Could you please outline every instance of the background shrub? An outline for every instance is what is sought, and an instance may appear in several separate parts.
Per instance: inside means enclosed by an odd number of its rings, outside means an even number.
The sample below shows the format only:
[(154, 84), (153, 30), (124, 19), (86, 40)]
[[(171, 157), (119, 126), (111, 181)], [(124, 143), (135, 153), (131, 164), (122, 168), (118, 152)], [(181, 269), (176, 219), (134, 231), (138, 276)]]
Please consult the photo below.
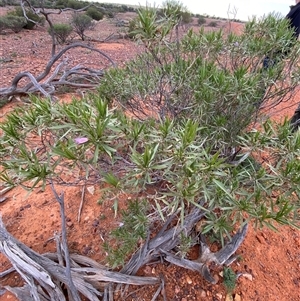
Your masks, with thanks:
[(65, 7), (70, 8), (77, 9), (75, 10), (80, 9), (81, 9), (90, 4), (89, 2), (86, 2), (74, 0), (68, 0), (65, 5)]
[(60, 23), (56, 23), (58, 24), (54, 24), (52, 29), (50, 27), (48, 30), (48, 32), (51, 36), (51, 31), (53, 30), (54, 35), (56, 40), (59, 44), (64, 44), (69, 36), (73, 30), (72, 26), (68, 24)]
[(205, 17), (200, 15), (198, 18), (198, 25), (202, 25), (206, 23), (206, 21)]
[(103, 19), (104, 14), (98, 9), (94, 7), (89, 7), (86, 12), (87, 15), (93, 19), (97, 21), (98, 21), (102, 19)]
[(213, 27), (217, 27), (218, 25), (219, 24), (215, 21), (211, 21), (208, 25), (208, 26)]
[(7, 16), (0, 17), (0, 31), (7, 29), (10, 29), (16, 33), (20, 32), (24, 27), (26, 25), (27, 21), (24, 17), (22, 17), (11, 15), (5, 15)]
[[(36, 25), (37, 24), (43, 25), (45, 21), (45, 18), (40, 16), (36, 14), (30, 10), (25, 10), (27, 18), (26, 20), (26, 24), (24, 26), (25, 30), (26, 29), (32, 30)], [(16, 7), (13, 11), (9, 12), (8, 11), (8, 15), (13, 15), (15, 16), (24, 17), (23, 11), (21, 7), (19, 6), (20, 7)], [(31, 19), (33, 21), (30, 21)], [(30, 20), (28, 20), (29, 18)]]
[(181, 17), (181, 22), (184, 24), (188, 24), (192, 22), (192, 17), (191, 13), (187, 12), (182, 12)]
[(85, 36), (84, 32), (92, 27), (92, 21), (93, 19), (89, 16), (85, 14), (74, 13), (72, 17), (71, 25), (72, 25), (75, 32), (79, 35), (82, 40), (84, 40)]

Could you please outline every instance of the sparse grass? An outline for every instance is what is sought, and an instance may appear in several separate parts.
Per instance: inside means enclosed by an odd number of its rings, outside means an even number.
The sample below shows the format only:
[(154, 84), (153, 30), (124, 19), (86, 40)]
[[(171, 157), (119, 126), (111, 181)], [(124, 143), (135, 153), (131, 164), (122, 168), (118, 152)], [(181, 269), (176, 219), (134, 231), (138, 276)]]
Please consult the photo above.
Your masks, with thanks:
[(228, 292), (228, 293), (232, 293), (234, 290), (236, 285), (236, 281), (237, 277), (235, 272), (229, 267), (225, 267), (223, 271), (223, 283), (225, 287)]

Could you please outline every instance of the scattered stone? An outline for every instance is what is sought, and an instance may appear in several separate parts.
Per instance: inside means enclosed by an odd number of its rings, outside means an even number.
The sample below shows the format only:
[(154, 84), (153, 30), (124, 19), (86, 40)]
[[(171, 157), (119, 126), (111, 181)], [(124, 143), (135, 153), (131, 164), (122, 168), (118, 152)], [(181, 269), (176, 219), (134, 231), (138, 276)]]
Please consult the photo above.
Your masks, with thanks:
[(205, 298), (207, 295), (205, 291), (203, 290), (201, 290), (200, 295), (201, 298)]
[(234, 301), (231, 293), (228, 293), (225, 298), (225, 301)]
[(180, 288), (177, 286), (175, 286), (175, 294), (178, 294), (180, 292)]
[(152, 271), (151, 267), (147, 265), (144, 269), (145, 270), (143, 270), (146, 275), (148, 275), (152, 273)]
[(86, 188), (88, 192), (92, 195), (94, 195), (95, 191), (95, 187), (94, 186), (90, 186)]
[(234, 301), (242, 301), (242, 299), (240, 295), (239, 294), (235, 294)]
[(74, 224), (70, 221), (69, 221), (66, 223), (68, 227), (72, 227), (73, 225)]
[(217, 293), (216, 296), (219, 300), (222, 300), (223, 296), (221, 293)]
[(214, 280), (215, 278), (216, 283), (218, 283), (220, 279), (220, 277), (216, 274), (214, 275), (213, 276)]
[(241, 276), (242, 276), (248, 279), (248, 280), (253, 281), (253, 276), (251, 274), (247, 273), (242, 273)]
[(196, 224), (195, 229), (197, 233), (201, 233), (203, 229), (204, 223), (205, 225), (205, 221), (206, 220), (203, 219), (199, 220)]
[(192, 281), (190, 277), (188, 276), (186, 277), (186, 281), (188, 284), (192, 284)]
[(93, 227), (97, 227), (99, 224), (99, 220), (95, 219), (92, 224)]

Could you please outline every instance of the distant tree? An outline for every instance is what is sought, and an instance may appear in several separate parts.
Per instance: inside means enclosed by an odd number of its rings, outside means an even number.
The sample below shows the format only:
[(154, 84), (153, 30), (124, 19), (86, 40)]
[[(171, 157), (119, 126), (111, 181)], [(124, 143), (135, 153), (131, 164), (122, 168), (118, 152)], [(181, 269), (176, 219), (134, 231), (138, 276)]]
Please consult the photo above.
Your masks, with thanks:
[(83, 41), (85, 38), (85, 31), (92, 27), (92, 18), (86, 14), (74, 13), (72, 17), (71, 25), (72, 25), (74, 30), (80, 37)]

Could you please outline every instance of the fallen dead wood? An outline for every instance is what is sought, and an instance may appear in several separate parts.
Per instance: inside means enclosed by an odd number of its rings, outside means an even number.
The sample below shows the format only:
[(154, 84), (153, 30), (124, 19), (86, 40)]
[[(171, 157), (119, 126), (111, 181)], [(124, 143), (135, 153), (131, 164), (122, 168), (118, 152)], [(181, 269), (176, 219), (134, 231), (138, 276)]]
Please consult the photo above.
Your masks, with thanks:
[[(50, 259), (47, 255), (41, 255), (35, 252), (22, 243), (15, 239), (6, 229), (1, 219), (0, 221), (0, 252), (4, 254), (10, 261), (14, 268), (22, 277), (26, 283), (22, 288), (16, 288), (4, 287), (8, 290), (15, 294), (21, 301), (26, 300), (55, 300), (62, 301), (66, 300), (62, 286), (69, 287), (69, 281), (66, 269), (67, 268)], [(138, 285), (146, 285), (159, 283), (159, 279), (154, 277), (144, 277), (132, 276), (110, 271), (97, 265), (94, 267), (71, 267), (71, 276), (76, 290), (90, 300), (97, 300), (104, 294), (93, 286), (98, 282), (109, 282)], [(76, 256), (72, 258), (77, 265), (85, 263), (95, 265), (90, 259), (84, 259)], [(75, 261), (79, 258), (79, 263)]]
[[(25, 283), (24, 287), (3, 287), (14, 294), (22, 301), (32, 300), (37, 301), (52, 301), (81, 300), (82, 296), (92, 301), (101, 300), (114, 300), (114, 292), (120, 291), (120, 285), (158, 285), (158, 289), (151, 300), (156, 300), (159, 292), (164, 291), (164, 283), (163, 274), (159, 278), (134, 276), (139, 268), (158, 259), (163, 260), (175, 265), (199, 272), (206, 280), (214, 284), (215, 280), (210, 273), (209, 266), (211, 261), (220, 266), (231, 263), (235, 258), (234, 254), (245, 238), (247, 230), (247, 224), (233, 236), (232, 240), (216, 253), (211, 252), (203, 237), (200, 238), (201, 251), (198, 259), (193, 261), (178, 257), (173, 254), (173, 249), (180, 245), (180, 234), (183, 233), (187, 236), (191, 236), (195, 225), (206, 214), (201, 206), (194, 207), (186, 217), (183, 225), (172, 225), (177, 215), (173, 214), (163, 225), (160, 231), (150, 240), (150, 233), (144, 244), (132, 257), (120, 272), (111, 271), (89, 258), (79, 255), (69, 254), (67, 244), (63, 194), (58, 195), (52, 183), (52, 189), (55, 196), (60, 205), (62, 224), (61, 243), (60, 235), (56, 235), (57, 253), (48, 253), (40, 255), (13, 237), (6, 229), (0, 217), (0, 250), (10, 261), (13, 267), (22, 277)], [(115, 288), (114, 284), (119, 284)]]
[(183, 226), (178, 226), (167, 229), (168, 226), (174, 218), (175, 216), (170, 217), (170, 218), (156, 236), (152, 239), (147, 241), (129, 261), (121, 271), (122, 273), (129, 274), (135, 274), (141, 266), (161, 258), (171, 263), (191, 270), (198, 271), (208, 282), (215, 283), (215, 279), (210, 274), (208, 266), (212, 262), (220, 266), (231, 264), (236, 258), (234, 255), (237, 250), (244, 240), (248, 229), (248, 224), (245, 224), (222, 249), (215, 253), (211, 253), (203, 235), (201, 235), (200, 243), (201, 249), (198, 260), (193, 261), (176, 257), (169, 251), (171, 251), (180, 244), (180, 234), (183, 233), (187, 236), (191, 236), (192, 231), (196, 223), (205, 215), (205, 211), (199, 207), (194, 207), (190, 214), (186, 216)]
[[(29, 72), (22, 72), (16, 75), (12, 81), (11, 86), (9, 87), (0, 88), (0, 97), (6, 98), (8, 99), (16, 95), (27, 95), (36, 93), (40, 93), (46, 97), (52, 97), (56, 91), (57, 87), (62, 85), (71, 87), (84, 88), (95, 88), (99, 83), (100, 77), (104, 76), (104, 71), (91, 69), (83, 66), (78, 65), (72, 68), (68, 68), (67, 64), (67, 60), (64, 60), (57, 66), (52, 75), (47, 80), (46, 78), (49, 74), (53, 66), (65, 53), (71, 49), (79, 47), (88, 49), (97, 52), (109, 62), (111, 66), (115, 67), (116, 65), (112, 59), (106, 54), (104, 52), (89, 45), (77, 42), (67, 46), (51, 58), (45, 67), (45, 70), (39, 75), (35, 77)], [(29, 83), (22, 87), (18, 87), (20, 80), (26, 76), (30, 81)]]

